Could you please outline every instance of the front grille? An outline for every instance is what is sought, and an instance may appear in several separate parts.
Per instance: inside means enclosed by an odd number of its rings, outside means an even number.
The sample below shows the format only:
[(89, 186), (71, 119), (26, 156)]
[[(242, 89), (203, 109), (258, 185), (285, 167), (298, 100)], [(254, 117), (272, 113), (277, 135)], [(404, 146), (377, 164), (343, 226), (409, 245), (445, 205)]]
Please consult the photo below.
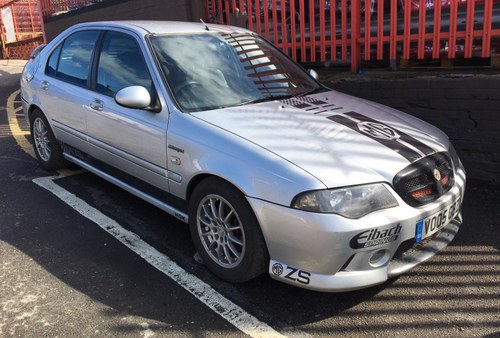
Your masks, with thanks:
[(395, 176), (393, 183), (396, 191), (406, 203), (412, 206), (421, 206), (426, 204), (435, 200), (450, 190), (454, 183), (454, 174), (451, 160), (447, 153), (441, 152), (425, 157), (420, 160), (413, 163), (404, 169)]

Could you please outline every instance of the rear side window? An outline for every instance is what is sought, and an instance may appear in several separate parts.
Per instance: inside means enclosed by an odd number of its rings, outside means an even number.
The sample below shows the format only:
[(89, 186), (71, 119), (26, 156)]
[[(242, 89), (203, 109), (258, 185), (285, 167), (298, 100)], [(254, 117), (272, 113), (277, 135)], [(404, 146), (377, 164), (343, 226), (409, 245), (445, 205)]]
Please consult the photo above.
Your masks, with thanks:
[(73, 34), (66, 38), (61, 47), (56, 48), (50, 57), (48, 62), (46, 71), (48, 75), (51, 75), (64, 81), (72, 83), (81, 86), (86, 86), (92, 59), (92, 54), (100, 32), (98, 31), (82, 31)]
[(59, 58), (60, 52), (62, 45), (59, 45), (52, 53), (49, 59), (46, 70), (46, 73), (51, 76), (56, 76), (57, 66), (57, 65)]
[(119, 90), (129, 86), (137, 85), (145, 87), (151, 94), (152, 90), (152, 82), (148, 68), (142, 52), (139, 45), (133, 37), (127, 34), (113, 31), (108, 31), (105, 36), (99, 58), (97, 73), (97, 91), (106, 95), (112, 96)]

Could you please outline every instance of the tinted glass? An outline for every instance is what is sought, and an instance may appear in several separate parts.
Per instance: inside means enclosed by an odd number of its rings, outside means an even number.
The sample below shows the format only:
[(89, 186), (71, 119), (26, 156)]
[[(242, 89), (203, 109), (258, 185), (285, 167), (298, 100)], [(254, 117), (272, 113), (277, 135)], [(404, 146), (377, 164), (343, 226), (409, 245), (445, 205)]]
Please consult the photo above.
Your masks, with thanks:
[(83, 31), (72, 34), (64, 42), (59, 60), (56, 77), (69, 82), (82, 86), (86, 85), (91, 63), (92, 53), (100, 31)]
[(61, 45), (59, 45), (52, 53), (47, 64), (46, 72), (48, 75), (55, 76), (56, 74), (57, 67), (57, 63), (59, 58), (61, 47)]
[(151, 92), (152, 81), (140, 47), (133, 37), (123, 33), (109, 31), (106, 34), (100, 55), (97, 76), (97, 90), (106, 95), (112, 96), (121, 89), (130, 86), (136, 85), (143, 86)]
[(323, 88), (315, 81), (300, 67), (273, 46), (256, 35), (248, 34), (204, 33), (185, 35), (181, 34), (151, 36), (152, 45), (159, 61), (163, 72), (178, 104), (186, 111), (196, 111), (213, 109), (246, 104), (254, 102), (279, 99), (310, 93)]

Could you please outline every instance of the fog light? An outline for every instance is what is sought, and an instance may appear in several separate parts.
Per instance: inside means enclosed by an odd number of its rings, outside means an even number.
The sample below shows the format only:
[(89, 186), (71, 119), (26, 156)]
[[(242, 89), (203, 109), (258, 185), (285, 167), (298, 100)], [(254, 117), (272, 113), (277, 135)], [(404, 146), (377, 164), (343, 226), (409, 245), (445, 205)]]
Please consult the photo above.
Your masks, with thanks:
[(371, 266), (376, 268), (384, 265), (388, 262), (390, 257), (390, 252), (387, 250), (383, 249), (375, 252), (374, 252), (370, 258), (369, 262)]

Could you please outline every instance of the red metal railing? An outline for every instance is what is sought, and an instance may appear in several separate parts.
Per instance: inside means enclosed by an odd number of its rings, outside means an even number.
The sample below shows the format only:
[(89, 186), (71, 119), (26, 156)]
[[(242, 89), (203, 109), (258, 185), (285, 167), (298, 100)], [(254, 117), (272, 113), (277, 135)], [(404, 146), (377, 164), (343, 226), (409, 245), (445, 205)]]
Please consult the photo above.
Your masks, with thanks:
[(40, 13), (40, 8), (37, 0), (0, 0), (0, 13), (9, 13), (9, 22), (2, 22), (2, 16), (0, 16), (0, 37), (2, 44), (2, 54), (4, 58), (27, 58), (33, 48), (39, 44), (44, 42), (44, 37), (43, 24)]
[(205, 0), (206, 18), (209, 22), (245, 26), (263, 36), (281, 48), (297, 61), (325, 61), (350, 63), (353, 71), (357, 71), (362, 60), (389, 60), (408, 59), (470, 58), (474, 56), (489, 57), (493, 54), (500, 54), (500, 0), (321, 0)]

